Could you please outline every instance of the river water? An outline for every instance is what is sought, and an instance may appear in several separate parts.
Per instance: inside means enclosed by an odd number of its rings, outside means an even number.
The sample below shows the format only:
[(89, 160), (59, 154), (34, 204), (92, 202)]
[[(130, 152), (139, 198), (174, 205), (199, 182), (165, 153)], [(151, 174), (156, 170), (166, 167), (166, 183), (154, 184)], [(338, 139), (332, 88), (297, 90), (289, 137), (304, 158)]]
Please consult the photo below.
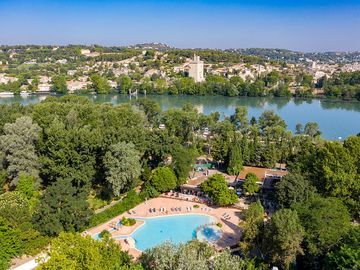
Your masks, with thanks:
[[(323, 138), (334, 140), (344, 139), (350, 135), (355, 135), (360, 133), (360, 102), (352, 102), (312, 99), (277, 98), (271, 97), (235, 97), (213, 96), (181, 96), (159, 95), (148, 95), (146, 98), (153, 100), (159, 103), (162, 110), (173, 108), (178, 108), (187, 103), (193, 104), (201, 113), (207, 114), (217, 111), (221, 114), (222, 118), (233, 114), (237, 106), (247, 106), (249, 114), (249, 120), (252, 116), (259, 117), (264, 110), (273, 110), (285, 120), (289, 129), (294, 131), (297, 123), (300, 123), (304, 125), (308, 122), (318, 122)], [(106, 95), (84, 95), (97, 103), (104, 103), (121, 104), (131, 101), (128, 96), (112, 94)], [(16, 96), (14, 97), (0, 97), (0, 104), (9, 104), (18, 102), (24, 105), (37, 103), (46, 98), (46, 96), (30, 96), (26, 97)], [(132, 100), (136, 98), (132, 96)]]

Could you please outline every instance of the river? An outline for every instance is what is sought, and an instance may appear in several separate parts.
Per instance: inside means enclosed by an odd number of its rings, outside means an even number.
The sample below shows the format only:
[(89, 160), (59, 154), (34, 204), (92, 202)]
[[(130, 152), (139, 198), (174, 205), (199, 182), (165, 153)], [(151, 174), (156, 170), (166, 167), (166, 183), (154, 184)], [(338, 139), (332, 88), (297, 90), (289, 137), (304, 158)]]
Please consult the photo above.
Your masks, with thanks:
[[(247, 106), (249, 114), (249, 120), (252, 116), (259, 117), (264, 110), (273, 110), (278, 114), (286, 121), (288, 128), (294, 132), (296, 124), (301, 123), (304, 127), (307, 122), (318, 122), (323, 138), (334, 140), (344, 139), (350, 135), (355, 135), (360, 133), (360, 102), (352, 102), (312, 99), (277, 98), (271, 97), (235, 97), (213, 96), (181, 96), (159, 95), (148, 95), (147, 98), (158, 102), (163, 110), (180, 107), (184, 104), (189, 103), (193, 104), (200, 112), (207, 114), (217, 111), (221, 114), (222, 118), (233, 114), (237, 106)], [(113, 104), (121, 104), (131, 101), (128, 96), (112, 94), (106, 95), (85, 95), (95, 102), (100, 103), (109, 102)], [(15, 96), (13, 97), (0, 97), (0, 104), (9, 104), (18, 102), (24, 105), (37, 103), (46, 98), (46, 96), (29, 96), (27, 97)]]

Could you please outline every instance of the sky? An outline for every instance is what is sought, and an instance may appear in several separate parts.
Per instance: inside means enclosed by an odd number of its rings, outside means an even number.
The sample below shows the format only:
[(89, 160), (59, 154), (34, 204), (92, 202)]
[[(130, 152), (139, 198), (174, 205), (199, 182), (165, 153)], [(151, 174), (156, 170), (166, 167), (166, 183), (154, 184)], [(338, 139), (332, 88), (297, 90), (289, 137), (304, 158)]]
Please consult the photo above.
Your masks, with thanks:
[(160, 42), (180, 48), (278, 48), (309, 52), (318, 51), (360, 51), (360, 0), (312, 0), (245, 0), (241, 1), (229, 0), (181, 0), (168, 1), (162, 0), (123, 1), (107, 0), (54, 0), (50, 1), (38, 0), (0, 0), (0, 45), (29, 44), (52, 44), (56, 45), (79, 44), (96, 44), (108, 46), (117, 46), (151, 42)]

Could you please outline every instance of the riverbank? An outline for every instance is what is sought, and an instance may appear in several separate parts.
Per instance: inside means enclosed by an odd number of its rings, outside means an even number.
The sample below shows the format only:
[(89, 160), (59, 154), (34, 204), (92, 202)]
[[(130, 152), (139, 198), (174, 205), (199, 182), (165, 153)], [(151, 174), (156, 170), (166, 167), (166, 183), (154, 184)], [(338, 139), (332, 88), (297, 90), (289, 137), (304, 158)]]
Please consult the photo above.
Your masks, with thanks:
[[(351, 135), (357, 135), (360, 131), (360, 102), (342, 101), (338, 101), (330, 99), (279, 98), (261, 97), (236, 97), (214, 96), (193, 96), (171, 95), (147, 95), (146, 98), (157, 102), (162, 110), (166, 110), (174, 108), (180, 108), (184, 105), (190, 103), (201, 113), (208, 115), (215, 112), (219, 112), (220, 119), (231, 116), (235, 111), (236, 107), (241, 106), (247, 107), (249, 120), (252, 117), (259, 117), (266, 110), (273, 110), (285, 120), (288, 129), (295, 133), (295, 127), (299, 123), (304, 126), (308, 122), (318, 122), (323, 138), (331, 140), (341, 140), (346, 138)], [(110, 103), (116, 105), (132, 102), (137, 97), (130, 97), (126, 95), (114, 94), (108, 94), (106, 95), (80, 95), (88, 98), (95, 103)], [(37, 95), (24, 97), (18, 96), (4, 98), (0, 98), (0, 104), (10, 104), (19, 103), (24, 105), (35, 104), (46, 99), (48, 95)]]

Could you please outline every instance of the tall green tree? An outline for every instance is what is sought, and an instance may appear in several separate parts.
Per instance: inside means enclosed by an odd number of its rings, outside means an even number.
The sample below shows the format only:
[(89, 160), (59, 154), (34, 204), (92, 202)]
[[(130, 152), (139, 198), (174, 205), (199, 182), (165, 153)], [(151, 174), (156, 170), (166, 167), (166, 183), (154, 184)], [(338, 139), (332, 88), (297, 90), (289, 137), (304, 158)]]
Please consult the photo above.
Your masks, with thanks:
[(281, 267), (283, 269), (289, 269), (291, 264), (295, 262), (297, 255), (304, 254), (301, 245), (304, 234), (304, 230), (300, 223), (297, 213), (295, 211), (288, 209), (281, 209), (272, 216), (269, 222), (265, 224), (264, 231), (263, 246), (264, 252), (271, 262), (276, 265)]
[(221, 174), (215, 174), (211, 176), (206, 180), (206, 181), (201, 184), (201, 188), (212, 200), (216, 205), (220, 205), (221, 206), (226, 205), (230, 205), (235, 203), (239, 200), (234, 190), (228, 188), (227, 183), (224, 176)]
[(105, 94), (110, 92), (111, 88), (106, 78), (96, 74), (95, 74), (91, 76), (90, 77), (92, 83), (91, 87), (99, 94)]
[(176, 245), (166, 242), (156, 247), (147, 250), (139, 257), (144, 269), (149, 270), (155, 269), (160, 270), (230, 270), (235, 269), (239, 270), (248, 269), (256, 269), (253, 263), (248, 261), (243, 260), (236, 256), (231, 256), (229, 250), (225, 250), (222, 252), (216, 252), (208, 243), (196, 241), (192, 241), (185, 244)]
[(284, 120), (273, 111), (271, 110), (266, 110), (268, 111), (264, 111), (259, 118), (259, 125), (262, 131), (263, 129), (263, 132), (266, 128), (278, 126), (285, 128), (286, 128), (286, 124)]
[(67, 83), (66, 85), (66, 80), (65, 76), (53, 76), (52, 79), (53, 86), (52, 87), (52, 91), (54, 91), (61, 94), (67, 94), (68, 92)]
[(276, 195), (277, 202), (281, 208), (289, 208), (296, 203), (301, 203), (306, 201), (312, 198), (315, 194), (315, 189), (302, 175), (298, 174), (287, 174), (275, 185)]
[(135, 104), (137, 104), (140, 108), (140, 109), (144, 111), (146, 117), (150, 124), (155, 125), (158, 120), (159, 115), (160, 117), (161, 109), (159, 105), (159, 104), (152, 100), (144, 98), (139, 98), (141, 99), (136, 100)]
[(123, 192), (133, 186), (135, 182), (134, 181), (140, 176), (141, 172), (140, 158), (140, 154), (135, 148), (134, 144), (130, 143), (120, 142), (116, 144), (109, 147), (109, 151), (105, 153), (104, 159), (104, 163), (106, 170), (106, 178), (107, 182), (111, 185), (111, 188), (115, 196), (119, 196)]
[(240, 223), (240, 226), (243, 230), (240, 246), (242, 250), (245, 254), (249, 256), (252, 250), (260, 249), (261, 235), (263, 230), (264, 222), (264, 216), (265, 212), (263, 207), (259, 201), (250, 204), (249, 208), (245, 211), (244, 222)]
[(150, 179), (150, 184), (159, 192), (165, 192), (175, 188), (177, 185), (177, 180), (176, 176), (174, 172), (171, 168), (165, 167), (158, 167), (152, 171)]
[(310, 122), (306, 124), (304, 128), (304, 134), (309, 136), (313, 138), (321, 135), (318, 124), (315, 122)]
[(190, 170), (191, 172), (192, 165), (195, 161), (195, 152), (196, 150), (189, 148), (184, 147), (180, 145), (177, 145), (172, 151), (172, 166), (180, 184), (184, 183), (189, 175)]
[(38, 179), (39, 167), (38, 157), (36, 153), (35, 144), (38, 139), (38, 135), (40, 131), (40, 127), (32, 121), (31, 117), (25, 116), (19, 118), (13, 123), (8, 123), (4, 125), (4, 135), (0, 136), (0, 150), (5, 153), (5, 160), (8, 176), (12, 179), (11, 184), (16, 187), (20, 173), (24, 173), (32, 176)]
[(326, 142), (323, 147), (318, 148), (313, 165), (311, 174), (311, 179), (319, 192), (326, 196), (330, 196), (337, 197), (342, 200), (349, 208), (355, 217), (360, 217), (360, 206), (359, 202), (360, 190), (360, 183), (356, 163), (356, 157), (351, 154), (348, 149), (344, 147), (338, 142)]
[(18, 256), (22, 253), (24, 248), (24, 244), (21, 238), (21, 231), (17, 228), (12, 227), (10, 223), (4, 218), (0, 214), (0, 247), (1, 245), (0, 252), (0, 269), (3, 270), (9, 269), (10, 265), (10, 261), (12, 257)]
[(260, 181), (259, 180), (255, 173), (248, 173), (246, 176), (242, 187), (244, 192), (250, 195), (253, 195), (259, 191), (260, 189), (259, 185), (256, 183)]
[(324, 198), (316, 197), (305, 202), (299, 203), (294, 207), (298, 214), (301, 222), (305, 230), (304, 245), (305, 243), (305, 252), (311, 256), (317, 257), (325, 255), (330, 250), (335, 247), (348, 232), (350, 228), (350, 217), (347, 209), (343, 203), (339, 199), (333, 198)]
[(235, 126), (237, 130), (246, 131), (247, 128), (249, 124), (248, 116), (248, 112), (247, 107), (240, 106), (235, 109), (235, 114), (230, 116), (231, 121)]
[(230, 148), (228, 160), (228, 164), (227, 171), (230, 175), (234, 175), (238, 176), (242, 170), (243, 168), (243, 161), (241, 147), (239, 142), (234, 142), (233, 146)]
[(125, 76), (120, 76), (118, 80), (118, 88), (120, 93), (124, 94), (128, 94), (132, 87), (133, 87), (133, 83), (132, 79), (128, 76), (124, 75)]
[(71, 231), (69, 232), (80, 231), (88, 223), (91, 213), (91, 211), (87, 202), (87, 193), (81, 192), (72, 185), (70, 179), (60, 179), (50, 186), (49, 186), (43, 196), (41, 197), (40, 202), (36, 209), (33, 219), (35, 228), (46, 235), (53, 236), (58, 235), (63, 231)]
[(338, 270), (355, 269), (360, 269), (360, 226), (353, 226), (349, 233), (341, 244), (332, 251), (326, 255), (325, 264), (325, 268), (331, 270), (340, 269)]
[(11, 191), (0, 195), (0, 216), (4, 218), (14, 227), (27, 227), (30, 225), (31, 217), (31, 213), (29, 204), (26, 198), (25, 198), (17, 191)]
[(130, 256), (126, 252), (121, 251), (121, 247), (112, 240), (108, 240), (98, 241), (93, 239), (89, 236), (83, 238), (80, 234), (62, 233), (52, 241), (51, 246), (48, 253), (49, 259), (40, 263), (38, 269), (43, 270), (84, 270), (88, 269), (99, 270), (105, 269), (128, 270), (141, 270), (142, 267), (133, 263)]

